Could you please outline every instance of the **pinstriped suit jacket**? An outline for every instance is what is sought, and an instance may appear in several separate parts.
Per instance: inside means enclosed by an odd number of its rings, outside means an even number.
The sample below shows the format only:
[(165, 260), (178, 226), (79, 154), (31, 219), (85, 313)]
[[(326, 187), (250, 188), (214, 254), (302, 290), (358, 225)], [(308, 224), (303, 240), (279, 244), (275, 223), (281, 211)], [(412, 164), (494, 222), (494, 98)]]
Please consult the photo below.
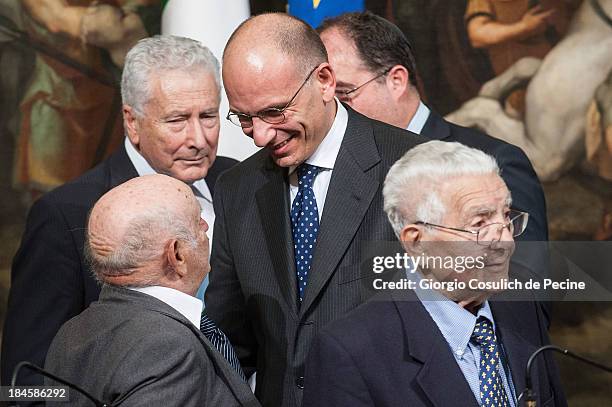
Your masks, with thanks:
[(225, 173), (218, 179), (214, 200), (216, 219), (211, 261), (210, 284), (206, 294), (207, 312), (231, 340), (246, 371), (257, 371), (256, 395), (265, 406), (296, 406), (301, 404), (304, 363), (313, 337), (323, 326), (365, 301), (371, 292), (362, 289), (360, 270), (366, 246), (373, 241), (396, 241), (395, 236), (383, 211), (382, 188), (384, 179), (391, 165), (408, 150), (426, 139), (407, 131), (369, 119), (347, 107), (349, 115), (348, 124), (332, 175), (325, 203), (316, 247), (303, 303), (298, 307), (296, 275), (289, 212), (287, 169), (276, 166), (264, 149)]

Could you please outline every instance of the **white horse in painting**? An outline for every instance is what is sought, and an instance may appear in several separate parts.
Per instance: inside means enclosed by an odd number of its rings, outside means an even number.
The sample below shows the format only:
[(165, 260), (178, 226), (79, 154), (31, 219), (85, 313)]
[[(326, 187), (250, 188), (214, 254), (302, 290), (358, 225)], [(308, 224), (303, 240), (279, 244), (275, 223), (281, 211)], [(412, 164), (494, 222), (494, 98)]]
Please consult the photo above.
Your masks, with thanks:
[[(584, 137), (586, 112), (596, 89), (606, 78), (612, 69), (612, 27), (610, 19), (612, 15), (612, 0), (585, 0), (575, 14), (565, 37), (547, 55), (543, 61), (533, 58), (521, 59), (501, 75), (483, 85), (478, 96), (468, 101), (456, 111), (446, 116), (449, 121), (465, 126), (479, 128), (491, 135), (513, 144), (523, 149), (530, 159), (540, 179), (544, 181), (556, 179), (573, 166), (584, 156)], [(504, 111), (500, 100), (515, 84), (530, 78), (526, 96), (525, 122), (509, 117)], [(601, 14), (596, 13), (595, 6), (600, 8)]]

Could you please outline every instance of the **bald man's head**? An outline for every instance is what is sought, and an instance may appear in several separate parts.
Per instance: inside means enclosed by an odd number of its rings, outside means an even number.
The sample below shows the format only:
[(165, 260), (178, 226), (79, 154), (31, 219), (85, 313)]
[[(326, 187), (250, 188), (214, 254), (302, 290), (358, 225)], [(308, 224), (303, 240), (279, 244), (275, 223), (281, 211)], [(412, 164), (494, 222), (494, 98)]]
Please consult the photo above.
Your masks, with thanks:
[(243, 22), (234, 32), (229, 39), (223, 54), (223, 64), (244, 61), (249, 64), (260, 64), (262, 58), (271, 54), (277, 57), (281, 54), (290, 60), (298, 74), (306, 75), (314, 67), (327, 61), (327, 52), (316, 31), (303, 21), (283, 13), (267, 13), (252, 17)]
[[(111, 190), (101, 197), (92, 209), (88, 224), (86, 251), (94, 274), (100, 281), (112, 284), (126, 286), (165, 285), (167, 279), (182, 280), (173, 275), (176, 271), (187, 272), (192, 269), (199, 269), (184, 282), (194, 283), (200, 273), (207, 273), (208, 242), (205, 235), (206, 225), (201, 223), (199, 205), (190, 188), (182, 182), (164, 175), (150, 175), (132, 179)], [(183, 256), (177, 260), (170, 258), (176, 254)], [(203, 253), (195, 253), (195, 248)], [(185, 270), (175, 270), (181, 266)], [(188, 264), (180, 263), (186, 259)], [(174, 288), (181, 289), (180, 285)]]
[(328, 62), (325, 48), (316, 32), (303, 21), (282, 13), (271, 13), (253, 17), (242, 24), (232, 35), (224, 52), (222, 72), (225, 90), (228, 98), (231, 122), (241, 126), (244, 133), (253, 139), (255, 144), (268, 150), (274, 162), (281, 167), (299, 166), (314, 153), (330, 129), (336, 114), (335, 89), (335, 78)]

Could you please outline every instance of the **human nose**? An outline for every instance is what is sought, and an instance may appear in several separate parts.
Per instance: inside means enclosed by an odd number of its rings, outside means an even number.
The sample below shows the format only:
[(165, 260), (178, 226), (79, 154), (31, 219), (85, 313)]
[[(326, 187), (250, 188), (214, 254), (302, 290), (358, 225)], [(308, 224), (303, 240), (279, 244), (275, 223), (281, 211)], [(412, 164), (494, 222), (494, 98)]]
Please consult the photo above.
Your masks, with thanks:
[(258, 117), (253, 117), (253, 123), (250, 135), (253, 139), (257, 147), (266, 147), (274, 138), (276, 134), (276, 131), (272, 124), (266, 122)]
[(199, 150), (203, 149), (208, 145), (207, 138), (207, 132), (216, 131), (214, 130), (219, 128), (216, 125), (211, 128), (206, 127), (199, 121), (201, 120), (194, 119), (190, 125), (188, 137), (189, 147), (193, 147)]
[(510, 221), (501, 226), (500, 236), (499, 237), (498, 241), (510, 242), (514, 241), (514, 239), (513, 235), (514, 229), (512, 221)]
[(512, 230), (512, 224), (513, 223), (509, 222), (504, 224), (495, 224), (495, 234), (489, 243), (489, 249), (510, 249), (514, 244), (514, 240)]
[(209, 228), (209, 226), (207, 222), (201, 217), (200, 218), (200, 224), (202, 228), (203, 226), (204, 232), (207, 232)]

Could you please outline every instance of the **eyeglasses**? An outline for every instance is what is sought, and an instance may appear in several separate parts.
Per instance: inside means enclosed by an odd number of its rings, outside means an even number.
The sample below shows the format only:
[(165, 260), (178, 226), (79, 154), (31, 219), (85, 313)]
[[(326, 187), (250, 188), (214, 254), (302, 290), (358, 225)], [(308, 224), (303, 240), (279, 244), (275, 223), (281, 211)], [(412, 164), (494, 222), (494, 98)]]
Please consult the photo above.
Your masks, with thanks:
[(415, 222), (415, 224), (421, 224), (427, 226), (456, 231), (468, 233), (476, 236), (477, 243), (484, 246), (488, 246), (493, 242), (499, 242), (503, 233), (503, 229), (508, 229), (512, 236), (516, 237), (522, 234), (525, 230), (527, 226), (529, 215), (528, 213), (515, 210), (511, 210), (509, 214), (509, 222), (505, 223), (493, 223), (485, 225), (475, 230), (468, 230), (450, 227), (419, 221)]
[(244, 128), (249, 128), (253, 126), (253, 118), (258, 117), (263, 121), (270, 124), (278, 124), (282, 123), (286, 120), (285, 111), (293, 102), (310, 78), (313, 73), (317, 70), (318, 66), (312, 69), (304, 81), (286, 105), (281, 109), (272, 107), (261, 111), (253, 115), (242, 113), (229, 112), (225, 118), (235, 125)]
[(360, 85), (351, 89), (346, 91), (342, 91), (336, 90), (336, 96), (337, 96), (339, 100), (344, 101), (350, 100), (351, 96), (350, 95), (368, 84), (389, 73), (392, 67), (390, 67), (385, 70), (379, 74)]

